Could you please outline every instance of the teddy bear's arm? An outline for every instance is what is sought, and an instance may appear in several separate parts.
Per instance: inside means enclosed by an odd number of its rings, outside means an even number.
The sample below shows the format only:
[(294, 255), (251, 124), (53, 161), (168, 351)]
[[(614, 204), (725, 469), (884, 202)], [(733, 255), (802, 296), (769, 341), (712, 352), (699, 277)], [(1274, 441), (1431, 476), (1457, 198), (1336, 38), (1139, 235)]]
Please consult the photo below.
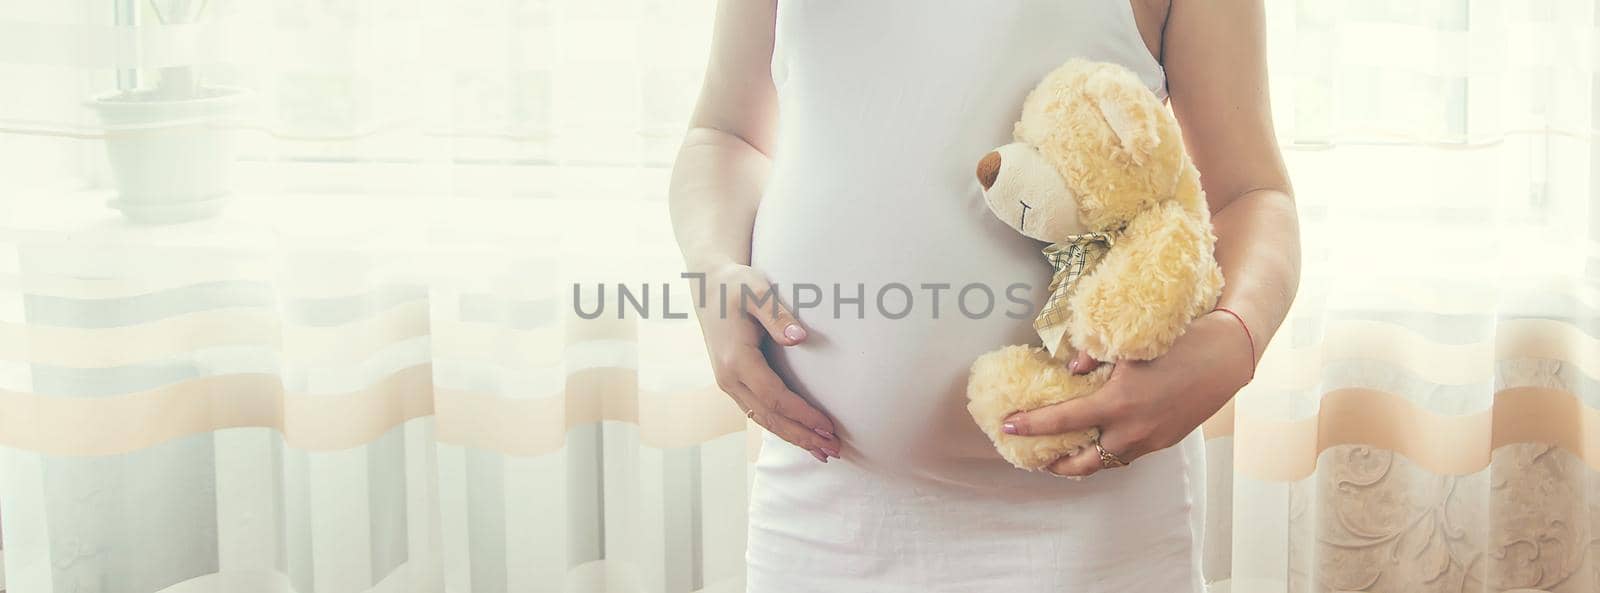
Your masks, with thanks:
[(1121, 358), (1147, 360), (1163, 354), (1193, 319), (1211, 309), (1220, 295), (1223, 280), (1213, 253), (1215, 238), (1207, 221), (1174, 201), (1166, 201), (1137, 215), (1098, 266), (1083, 278), (1069, 299), (1069, 333), (1073, 345), (1098, 360), (1109, 361)]

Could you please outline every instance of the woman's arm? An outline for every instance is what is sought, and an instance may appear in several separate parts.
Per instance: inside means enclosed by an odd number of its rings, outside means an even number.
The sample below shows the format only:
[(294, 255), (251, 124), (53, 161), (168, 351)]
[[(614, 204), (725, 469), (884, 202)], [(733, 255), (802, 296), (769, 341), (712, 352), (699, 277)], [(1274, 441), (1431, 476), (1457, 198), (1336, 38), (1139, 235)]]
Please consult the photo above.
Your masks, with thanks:
[[(1222, 407), (1249, 379), (1261, 352), (1285, 319), (1299, 282), (1300, 251), (1297, 218), (1291, 189), (1272, 126), (1265, 58), (1264, 13), (1261, 0), (1172, 0), (1163, 35), (1163, 56), (1171, 104), (1183, 130), (1184, 140), (1201, 174), (1218, 240), (1215, 253), (1226, 283), (1218, 305), (1233, 310), (1248, 324), (1253, 349), (1237, 319), (1220, 311), (1197, 318), (1166, 354), (1152, 361), (1119, 361), (1106, 385), (1092, 395), (1008, 417), (1015, 434), (1053, 434), (1100, 426), (1102, 446), (1127, 461), (1177, 443)], [(1093, 453), (1058, 460), (1049, 471), (1068, 476), (1085, 476), (1101, 469), (1100, 459)], [(1074, 371), (1087, 372), (1096, 364), (1078, 359)]]
[(777, 102), (769, 67), (772, 53), (775, 0), (722, 0), (718, 6), (709, 63), (685, 139), (675, 161), (669, 193), (670, 213), (679, 245), (691, 272), (705, 272), (726, 264), (749, 264), (752, 225), (767, 174), (775, 128)]
[(1218, 305), (1238, 312), (1253, 333), (1257, 357), (1285, 319), (1298, 285), (1300, 259), (1298, 221), (1290, 183), (1275, 137), (1267, 83), (1263, 6), (1261, 0), (1174, 0), (1165, 39), (1170, 100), (1210, 201), (1218, 243), (1214, 252), (1227, 282)]
[[(763, 335), (780, 345), (792, 346), (805, 340), (805, 331), (787, 308), (765, 301), (741, 298), (745, 289), (775, 299), (764, 276), (749, 266), (753, 224), (769, 166), (776, 111), (776, 95), (770, 75), (776, 0), (722, 0), (718, 6), (710, 59), (702, 89), (684, 141), (675, 161), (669, 192), (669, 209), (676, 237), (689, 273), (704, 275), (690, 284), (717, 383), (754, 421), (791, 443), (808, 450), (820, 461), (839, 456), (833, 422), (784, 385), (761, 353)], [(706, 288), (727, 286), (728, 303), (719, 303), (721, 290)]]

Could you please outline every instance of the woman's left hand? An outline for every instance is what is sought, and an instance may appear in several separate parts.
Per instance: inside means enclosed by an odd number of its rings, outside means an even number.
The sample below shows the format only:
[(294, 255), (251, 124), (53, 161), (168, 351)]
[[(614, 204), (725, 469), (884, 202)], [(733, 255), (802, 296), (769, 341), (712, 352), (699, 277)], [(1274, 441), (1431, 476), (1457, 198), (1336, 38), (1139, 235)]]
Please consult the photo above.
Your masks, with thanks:
[[(1143, 455), (1175, 445), (1220, 409), (1250, 378), (1254, 364), (1249, 338), (1233, 317), (1215, 310), (1194, 320), (1186, 331), (1164, 355), (1150, 361), (1118, 361), (1104, 386), (1087, 396), (1015, 414), (1005, 419), (1015, 435), (1040, 435), (1070, 432), (1100, 426), (1100, 446), (1130, 464)], [(1092, 446), (1078, 454), (1059, 459), (1045, 469), (1061, 476), (1086, 476), (1103, 469), (1099, 455)], [(1101, 363), (1081, 354), (1072, 366), (1072, 373), (1088, 373)]]

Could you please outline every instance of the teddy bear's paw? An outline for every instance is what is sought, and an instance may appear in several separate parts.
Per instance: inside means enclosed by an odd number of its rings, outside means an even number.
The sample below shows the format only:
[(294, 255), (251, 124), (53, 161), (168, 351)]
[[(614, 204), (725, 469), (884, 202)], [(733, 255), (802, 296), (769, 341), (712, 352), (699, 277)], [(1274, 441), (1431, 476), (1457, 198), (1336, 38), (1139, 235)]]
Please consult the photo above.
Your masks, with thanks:
[(1008, 346), (985, 354), (974, 361), (969, 373), (966, 394), (969, 401), (967, 407), (973, 417), (986, 431), (999, 429), (1003, 418), (1017, 411), (1036, 408), (1043, 404), (1042, 399), (1056, 395), (1042, 392), (1042, 388), (1061, 383), (1068, 373), (1056, 364), (1039, 348), (1026, 346)]
[(1041, 471), (1059, 459), (1081, 453), (1089, 448), (1097, 433), (1095, 429), (1089, 430), (1050, 435), (1030, 436), (1018, 436), (1008, 435), (995, 439), (996, 448), (1004, 458), (1018, 468), (1030, 471)]
[(1090, 394), (1109, 378), (1111, 365), (1105, 365), (1086, 375), (1074, 375), (1041, 348), (1034, 346), (1009, 346), (981, 356), (972, 366), (967, 393), (969, 414), (1007, 461), (1020, 468), (1032, 471), (1040, 469), (1072, 451), (1078, 451), (1094, 439), (1094, 430), (1052, 435), (1020, 436), (1003, 433), (1004, 418), (1015, 412), (1031, 410)]

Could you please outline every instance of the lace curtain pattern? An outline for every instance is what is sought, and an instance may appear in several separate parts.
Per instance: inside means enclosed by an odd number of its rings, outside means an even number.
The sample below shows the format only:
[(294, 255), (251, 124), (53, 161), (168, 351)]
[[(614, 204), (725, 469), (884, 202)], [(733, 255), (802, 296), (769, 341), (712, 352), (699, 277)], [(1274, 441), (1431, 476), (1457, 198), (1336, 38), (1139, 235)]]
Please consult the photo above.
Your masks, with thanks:
[(1258, 377), (1231, 406), (1232, 436), (1212, 443), (1232, 449), (1229, 516), (1212, 516), (1211, 526), (1231, 533), (1231, 545), (1213, 545), (1209, 576), (1229, 579), (1233, 591), (1587, 591), (1596, 589), (1594, 412), (1597, 342), (1595, 287), (1596, 191), (1592, 142), (1597, 99), (1593, 63), (1595, 5), (1588, 2), (1475, 2), (1268, 2), (1275, 117), (1293, 175), (1306, 232), (1306, 276), (1297, 304)]
[[(0, 577), (9, 592), (741, 591), (747, 478), (759, 434), (715, 388), (694, 320), (680, 317), (689, 301), (664, 207), (667, 172), (704, 68), (712, 0), (512, 0), (451, 4), (362, 0), (0, 3), (0, 301)], [(1209, 502), (1205, 570), (1215, 592), (1592, 591), (1599, 587), (1600, 337), (1594, 123), (1600, 101), (1593, 60), (1599, 16), (1594, 2), (1268, 0), (1274, 117), (1300, 202), (1306, 245), (1302, 292), (1252, 384), (1207, 424)], [(172, 226), (130, 225), (104, 206), (116, 183), (106, 144), (144, 127), (100, 120), (87, 103), (126, 84), (149, 85), (165, 73), (249, 91), (248, 107), (212, 123), (236, 138), (231, 200), (217, 219)], [(617, 315), (618, 284), (646, 296), (649, 315)]]

